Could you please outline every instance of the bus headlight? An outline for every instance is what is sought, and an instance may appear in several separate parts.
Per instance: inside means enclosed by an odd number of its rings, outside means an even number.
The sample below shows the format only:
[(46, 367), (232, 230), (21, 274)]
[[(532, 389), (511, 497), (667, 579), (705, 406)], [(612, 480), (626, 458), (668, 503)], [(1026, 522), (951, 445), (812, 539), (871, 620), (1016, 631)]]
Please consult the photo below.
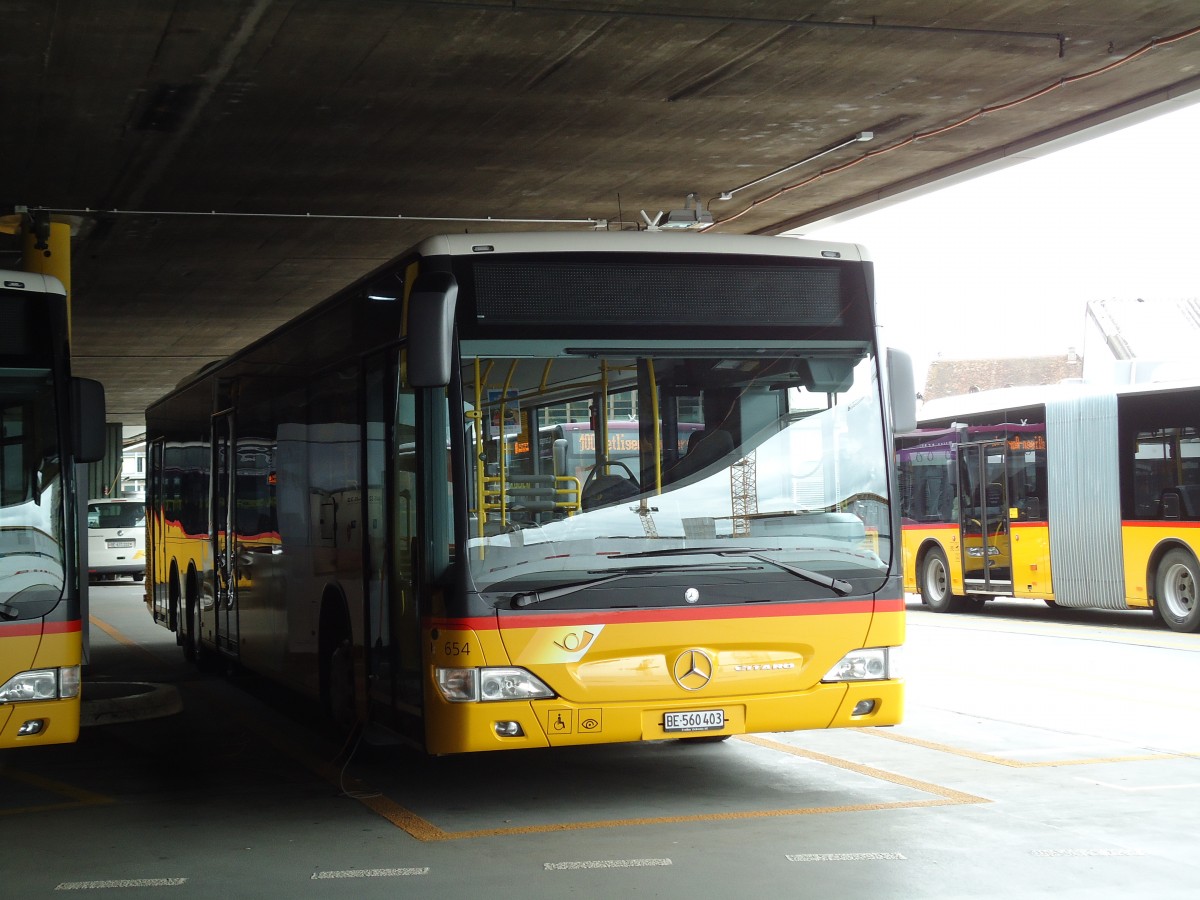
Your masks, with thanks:
[(555, 694), (548, 686), (525, 669), (517, 667), (486, 667), (473, 669), (461, 668), (439, 668), (435, 670), (438, 688), (446, 699), (452, 702), (479, 702), (542, 699), (554, 698)]
[(42, 669), (19, 673), (0, 686), (0, 703), (53, 700), (59, 699), (59, 688), (58, 669)]
[(868, 681), (892, 679), (899, 677), (899, 648), (869, 648), (853, 651), (841, 659), (823, 678), (822, 682)]

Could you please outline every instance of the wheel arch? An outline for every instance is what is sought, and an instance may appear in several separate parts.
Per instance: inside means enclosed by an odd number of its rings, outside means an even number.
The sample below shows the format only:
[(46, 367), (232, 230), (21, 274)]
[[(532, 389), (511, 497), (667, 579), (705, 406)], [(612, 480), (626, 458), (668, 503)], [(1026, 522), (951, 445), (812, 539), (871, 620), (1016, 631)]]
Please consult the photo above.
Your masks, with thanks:
[(961, 589), (961, 574), (959, 561), (955, 557), (947, 548), (940, 539), (933, 537), (925, 537), (918, 547), (915, 556), (915, 576), (919, 585), (927, 556), (934, 550), (940, 551), (946, 560), (948, 577), (952, 588), (957, 578), (959, 588)]
[(1164, 557), (1172, 550), (1181, 550), (1187, 553), (1200, 565), (1200, 554), (1185, 541), (1175, 537), (1164, 539), (1157, 544), (1151, 552), (1148, 558), (1145, 576), (1146, 580), (1147, 595), (1156, 605), (1158, 601), (1158, 572)]

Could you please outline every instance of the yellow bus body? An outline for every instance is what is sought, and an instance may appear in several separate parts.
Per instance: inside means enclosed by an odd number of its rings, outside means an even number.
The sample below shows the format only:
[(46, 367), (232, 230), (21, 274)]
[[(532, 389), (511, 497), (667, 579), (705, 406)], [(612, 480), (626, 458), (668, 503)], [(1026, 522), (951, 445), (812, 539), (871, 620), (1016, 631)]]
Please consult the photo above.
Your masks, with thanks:
[[(37, 620), (19, 627), (0, 625), (0, 685), (19, 672), (40, 669), (77, 667), (81, 664), (82, 646), (80, 623), (47, 623)], [(80, 697), (62, 699), (0, 704), (0, 749), (74, 742), (79, 735)], [(23, 723), (40, 719), (45, 723), (38, 733), (25, 735), (17, 734)]]
[[(1122, 527), (1123, 559), (1125, 603), (1129, 609), (1144, 609), (1153, 607), (1154, 575), (1156, 563), (1166, 549), (1178, 546), (1190, 548), (1193, 554), (1200, 556), (1200, 523), (1179, 522), (1125, 521)], [(1012, 556), (1014, 584), (1011, 596), (1020, 599), (1055, 600), (1050, 559), (1049, 530), (1045, 522), (1023, 524), (1012, 523)], [(919, 560), (934, 545), (946, 554), (952, 592), (958, 596), (964, 594), (964, 587), (958, 529), (952, 525), (906, 525), (903, 530), (903, 584), (906, 593), (920, 593), (917, 571)]]
[(1124, 521), (1122, 530), (1126, 604), (1132, 608), (1145, 608), (1153, 605), (1154, 575), (1157, 562), (1165, 551), (1173, 547), (1188, 547), (1194, 556), (1200, 557), (1200, 522), (1173, 521)]
[[(681, 738), (690, 736), (663, 730), (664, 712), (722, 709), (726, 727), (702, 736), (898, 724), (903, 714), (903, 680), (823, 684), (820, 679), (852, 648), (902, 645), (906, 628), (902, 601), (864, 601), (795, 605), (796, 615), (738, 616), (737, 608), (718, 609), (718, 617), (691, 619), (650, 610), (529, 617), (514, 625), (487, 620), (436, 621), (427, 629), (426, 738), (428, 751), (434, 754)], [(485, 703), (449, 703), (435, 687), (438, 667), (523, 666), (555, 689), (559, 696), (549, 700)], [(680, 656), (699, 650), (712, 662), (712, 681), (693, 691), (683, 688), (673, 674)], [(519, 722), (523, 736), (498, 736), (496, 722)], [(870, 713), (856, 716), (851, 713), (861, 700), (875, 700)]]
[[(1012, 597), (1054, 600), (1050, 563), (1048, 527), (1044, 522), (1029, 523), (1011, 523), (1011, 560), (1013, 576)], [(965, 594), (958, 528), (952, 524), (923, 525), (905, 525), (903, 529), (903, 580), (905, 593), (921, 592), (916, 569), (921, 558), (931, 547), (938, 546), (946, 556), (952, 592), (957, 595)]]

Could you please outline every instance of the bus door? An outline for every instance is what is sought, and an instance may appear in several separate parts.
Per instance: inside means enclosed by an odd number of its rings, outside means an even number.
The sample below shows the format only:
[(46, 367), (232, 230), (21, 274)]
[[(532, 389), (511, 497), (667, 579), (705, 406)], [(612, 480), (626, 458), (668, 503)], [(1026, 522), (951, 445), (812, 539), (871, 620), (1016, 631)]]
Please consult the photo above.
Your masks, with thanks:
[(959, 512), (964, 590), (968, 593), (984, 593), (994, 595), (1011, 595), (1013, 591), (1006, 466), (1006, 444), (1000, 441), (971, 444), (960, 444), (958, 448), (959, 470)]
[[(212, 458), (210, 489), (210, 527), (211, 557), (213, 561), (213, 610), (201, 610), (201, 617), (215, 616), (212, 628), (215, 645), (236, 654), (238, 646), (236, 534), (232, 515), (236, 508), (234, 468), (234, 418), (232, 410), (225, 410), (212, 416)], [(202, 626), (201, 633), (209, 630)]]
[(367, 640), (368, 696), (371, 719), (387, 723), (391, 728), (419, 743), (424, 741), (420, 624), (416, 576), (416, 564), (420, 511), (416, 397), (397, 377), (397, 351), (393, 349), (370, 356), (365, 363), (363, 442), (366, 475), (363, 496), (364, 539), (366, 543), (365, 587)]

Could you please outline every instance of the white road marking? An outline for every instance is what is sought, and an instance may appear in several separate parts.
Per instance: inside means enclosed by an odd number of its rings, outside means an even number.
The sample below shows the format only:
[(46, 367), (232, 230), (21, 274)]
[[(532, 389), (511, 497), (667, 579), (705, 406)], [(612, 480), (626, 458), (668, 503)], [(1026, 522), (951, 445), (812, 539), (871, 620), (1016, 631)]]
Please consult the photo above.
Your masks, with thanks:
[(900, 853), (888, 852), (840, 853), (818, 854), (787, 854), (786, 858), (790, 861), (795, 862), (855, 861), (870, 860), (903, 860), (908, 859)]
[[(1042, 747), (1016, 748), (1005, 748), (981, 751), (988, 755), (1000, 757), (1008, 757), (1032, 755), (1039, 756), (1043, 755), (1058, 757), (1073, 753), (1081, 753), (1090, 756), (1099, 756), (1112, 753), (1114, 744), (1108, 743), (1104, 745), (1093, 744), (1085, 745), (1065, 745)], [(1147, 752), (1136, 748), (1124, 748), (1125, 752)]]
[(1038, 857), (1138, 857), (1147, 855), (1144, 851), (1133, 849), (1048, 849), (1031, 851), (1031, 855)]
[(1113, 784), (1086, 778), (1076, 778), (1082, 781), (1100, 786), (1125, 792), (1168, 791), (1200, 788), (1200, 782), (1173, 784), (1150, 785), (1140, 786), (1129, 786)]
[(388, 868), (328, 871), (318, 872), (311, 875), (313, 880), (407, 876), (426, 875), (430, 871), (429, 867), (410, 867), (406, 868)]
[(54, 890), (78, 890), (147, 887), (177, 886), (186, 883), (187, 878), (162, 878), (158, 879), (134, 879), (70, 882), (60, 883)]
[(552, 863), (545, 863), (544, 866), (547, 871), (558, 871), (592, 869), (619, 868), (665, 866), (669, 866), (673, 864), (671, 859), (618, 859), (616, 860), (602, 860)]

